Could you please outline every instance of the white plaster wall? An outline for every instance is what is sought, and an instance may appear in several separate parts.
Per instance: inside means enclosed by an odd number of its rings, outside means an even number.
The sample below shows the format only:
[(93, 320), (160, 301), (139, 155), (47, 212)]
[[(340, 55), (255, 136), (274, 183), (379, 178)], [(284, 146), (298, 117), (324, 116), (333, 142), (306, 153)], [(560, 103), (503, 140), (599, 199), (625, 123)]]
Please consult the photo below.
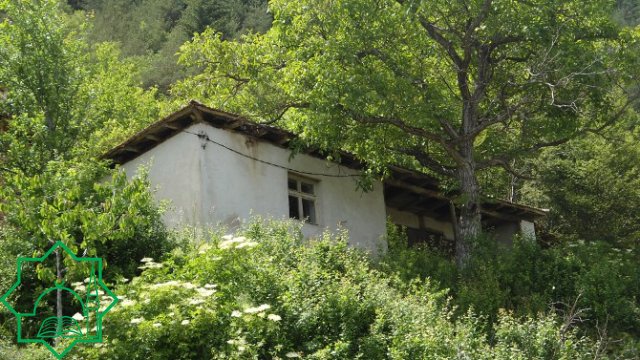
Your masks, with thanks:
[(506, 222), (495, 227), (492, 234), (499, 243), (510, 246), (513, 244), (513, 237), (518, 234), (519, 228), (517, 222)]
[[(124, 166), (129, 174), (140, 165), (152, 162), (149, 177), (153, 186), (158, 186), (157, 199), (171, 199), (175, 209), (166, 215), (167, 224), (173, 226), (183, 223), (205, 225), (222, 224), (234, 228), (254, 214), (279, 219), (287, 219), (289, 213), (287, 180), (288, 168), (300, 171), (325, 174), (358, 174), (358, 172), (321, 159), (301, 154), (290, 160), (290, 151), (266, 142), (258, 141), (244, 135), (202, 124), (195, 124), (179, 134), (162, 143)], [(350, 233), (350, 244), (375, 253), (386, 250), (386, 243), (383, 238), (386, 232), (386, 216), (382, 183), (375, 183), (372, 191), (366, 193), (357, 189), (354, 177), (339, 177), (307, 176), (317, 181), (316, 190), (317, 195), (316, 208), (318, 225), (305, 224), (302, 229), (306, 236), (320, 235), (324, 230), (336, 231), (340, 225)], [(273, 166), (244, 157), (214, 143), (204, 141), (192, 134), (205, 133), (211, 140), (244, 154), (284, 167)]]
[[(202, 204), (202, 224), (214, 224), (218, 222), (233, 226), (254, 214), (286, 219), (289, 213), (287, 179), (289, 171), (283, 168), (259, 162), (242, 156), (211, 142), (205, 142), (202, 150), (203, 164), (202, 173), (203, 177)], [(316, 181), (316, 201), (317, 225), (304, 224), (303, 231), (307, 237), (321, 234), (325, 230), (336, 231), (340, 226), (348, 231), (350, 244), (367, 250), (375, 254), (380, 250), (386, 250), (386, 243), (382, 238), (386, 232), (386, 216), (382, 184), (376, 182), (372, 191), (364, 193), (356, 188), (355, 177), (327, 177), (299, 174)], [(313, 173), (339, 175), (357, 175), (358, 172), (318, 158), (302, 154), (290, 159), (291, 152), (269, 143), (255, 140), (244, 135), (212, 127), (205, 124), (196, 124), (187, 131), (194, 133), (204, 132), (212, 140), (225, 146), (255, 158), (290, 169)], [(200, 140), (194, 136), (194, 141)]]
[(524, 220), (523, 220), (521, 221), (520, 222), (520, 234), (526, 239), (535, 239), (536, 237), (535, 224), (532, 222)]
[(201, 164), (200, 148), (198, 142), (193, 140), (193, 136), (183, 133), (179, 133), (134, 159), (122, 165), (128, 176), (136, 174), (140, 166), (146, 166), (149, 170), (148, 176), (152, 187), (155, 191), (155, 197), (159, 200), (170, 200), (170, 208), (164, 215), (164, 221), (168, 226), (173, 227), (180, 224), (197, 225), (200, 219), (200, 205), (201, 181), (200, 170)]

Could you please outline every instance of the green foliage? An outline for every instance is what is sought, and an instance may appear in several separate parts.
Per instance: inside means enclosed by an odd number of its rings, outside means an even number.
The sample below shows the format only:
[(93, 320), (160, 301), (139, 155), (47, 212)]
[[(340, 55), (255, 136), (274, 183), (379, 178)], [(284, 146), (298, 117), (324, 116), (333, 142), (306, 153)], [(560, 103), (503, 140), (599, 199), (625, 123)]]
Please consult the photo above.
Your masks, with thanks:
[[(398, 245), (391, 247), (386, 258), (382, 259), (380, 270), (407, 279), (429, 279), (441, 288), (448, 288), (460, 315), (470, 309), (487, 317), (485, 325), (492, 338), (500, 336), (500, 326), (490, 329), (504, 311), (512, 312), (519, 317), (536, 316), (551, 309), (585, 334), (593, 337), (608, 336), (602, 343), (608, 342), (609, 351), (625, 358), (632, 358), (639, 354), (638, 341), (640, 325), (640, 300), (637, 295), (640, 291), (640, 270), (638, 254), (635, 250), (619, 250), (604, 242), (584, 243), (568, 242), (549, 248), (543, 248), (529, 239), (516, 239), (512, 247), (502, 247), (490, 238), (477, 240), (472, 257), (467, 266), (458, 276), (440, 270), (443, 265), (451, 264), (451, 260), (440, 256), (427, 248), (412, 249)], [(520, 317), (520, 325), (527, 329)], [(424, 263), (419, 259), (428, 259)], [(401, 267), (406, 262), (407, 268)]]
[(86, 22), (84, 18), (65, 14), (55, 0), (40, 1), (22, 0), (0, 3), (0, 11), (7, 13), (0, 26), (0, 86), (7, 89), (6, 98), (0, 101), (0, 111), (11, 115), (7, 128), (0, 136), (4, 165), (32, 175), (43, 171), (49, 160), (94, 157), (158, 118), (160, 104), (155, 97), (155, 90), (145, 91), (137, 85), (134, 63), (119, 60), (119, 50), (114, 45), (106, 44), (90, 47), (85, 40), (86, 32)]
[(640, 204), (640, 186), (637, 165), (640, 158), (637, 130), (630, 131), (626, 126), (606, 132), (604, 138), (595, 134), (584, 139), (544, 153), (536, 162), (538, 178), (526, 186), (523, 191), (527, 200), (551, 209), (546, 230), (551, 233), (589, 241), (605, 241), (622, 248), (637, 247), (640, 234), (640, 223), (637, 219), (637, 209)]
[(212, 27), (231, 39), (248, 32), (263, 32), (271, 25), (271, 16), (267, 11), (266, 0), (219, 0), (213, 1), (191, 0), (149, 0), (141, 1), (111, 0), (88, 0), (81, 6), (75, 6), (93, 14), (92, 28), (90, 32), (91, 43), (107, 41), (121, 44), (124, 56), (137, 60), (145, 86), (158, 86), (162, 91), (166, 91), (169, 85), (188, 74), (192, 74), (194, 70), (178, 66), (176, 53), (182, 43), (191, 40), (194, 33), (202, 32), (208, 27)]
[[(599, 126), (611, 119), (611, 114), (620, 107), (624, 94), (615, 92), (608, 86), (614, 78), (621, 82), (628, 80), (623, 58), (634, 41), (618, 34), (620, 30), (610, 21), (611, 1), (590, 2), (588, 6), (579, 1), (540, 1), (534, 2), (493, 1), (484, 9), (481, 2), (447, 1), (426, 2), (412, 1), (282, 1), (270, 2), (274, 18), (273, 27), (264, 34), (251, 34), (231, 42), (214, 30), (206, 30), (181, 48), (181, 60), (185, 65), (200, 67), (203, 71), (177, 84), (172, 91), (182, 99), (195, 99), (258, 119), (271, 121), (282, 119), (284, 124), (322, 148), (347, 149), (367, 161), (370, 166), (381, 169), (388, 163), (405, 163), (439, 173), (453, 175), (451, 169), (461, 165), (460, 143), (470, 141), (478, 171), (537, 149), (543, 144), (575, 135), (580, 128)], [(475, 113), (478, 119), (465, 123), (466, 111)], [(487, 70), (482, 63), (486, 56), (491, 58)]]
[(633, 86), (637, 72), (638, 31), (620, 27), (611, 19), (614, 1), (541, 0), (532, 2), (508, 1), (366, 1), (276, 0), (269, 3), (275, 21), (265, 34), (249, 34), (231, 42), (212, 28), (202, 32), (181, 48), (181, 63), (203, 70), (173, 86), (172, 94), (182, 99), (197, 99), (217, 107), (270, 123), (278, 122), (328, 154), (344, 149), (352, 153), (376, 174), (386, 174), (389, 165), (400, 164), (455, 181), (458, 209), (456, 260), (460, 267), (465, 266), (470, 240), (480, 235), (482, 190), (479, 173), (500, 167), (511, 173), (513, 161), (541, 149), (562, 144), (591, 130), (608, 127), (628, 112), (639, 97)]
[(217, 232), (193, 249), (176, 251), (164, 263), (145, 258), (142, 275), (116, 290), (124, 301), (105, 321), (106, 342), (93, 348), (85, 347), (74, 350), (77, 356), (90, 359), (126, 358), (131, 359), (239, 359), (262, 358), (357, 359), (419, 359), (467, 357), (477, 359), (511, 359), (515, 353), (521, 358), (592, 358), (595, 344), (574, 335), (572, 331), (562, 332), (554, 317), (521, 319), (505, 312), (498, 316), (493, 340), (489, 340), (484, 330), (485, 320), (470, 313), (455, 318), (444, 291), (433, 291), (428, 281), (415, 280), (407, 282), (374, 269), (367, 256), (347, 246), (344, 237), (303, 241), (301, 234), (291, 223), (268, 223), (253, 222), (237, 236), (220, 236)]
[(64, 162), (51, 162), (42, 174), (31, 176), (16, 174), (5, 177), (1, 196), (4, 200), (0, 207), (5, 216), (5, 237), (9, 243), (27, 243), (29, 251), (43, 253), (56, 241), (62, 241), (73, 251), (87, 250), (87, 256), (100, 256), (105, 258), (111, 274), (119, 274), (126, 277), (134, 276), (136, 269), (135, 261), (147, 254), (159, 256), (168, 248), (166, 232), (144, 175), (128, 182), (125, 173), (118, 171), (114, 172), (110, 180), (108, 171), (100, 165)]
[[(32, 176), (13, 174), (4, 178), (4, 186), (0, 192), (1, 199), (0, 210), (5, 216), (0, 233), (0, 249), (4, 255), (0, 268), (0, 293), (4, 293), (15, 280), (15, 261), (19, 256), (28, 257), (40, 256), (49, 249), (55, 241), (61, 241), (79, 256), (94, 256), (101, 257), (105, 266), (105, 281), (112, 282), (124, 278), (130, 278), (139, 273), (137, 261), (145, 256), (161, 257), (172, 248), (144, 174), (129, 181), (122, 171), (109, 172), (100, 164), (60, 162), (50, 162), (42, 174)], [(23, 270), (22, 285), (12, 299), (18, 308), (33, 303), (33, 297), (49, 286), (56, 276), (50, 266), (33, 268), (24, 266)], [(88, 276), (86, 268), (66, 257), (62, 269), (70, 279), (81, 280)], [(12, 321), (12, 315), (0, 312), (0, 321)], [(36, 331), (31, 324), (25, 324), (25, 334)], [(8, 329), (13, 329), (13, 321), (6, 325)]]
[(51, 354), (48, 349), (41, 346), (36, 345), (32, 345), (28, 347), (19, 348), (10, 342), (2, 338), (2, 335), (0, 335), (0, 360), (13, 360), (17, 359), (34, 360), (51, 360)]
[(8, 89), (7, 100), (2, 102), (4, 113), (17, 115), (11, 121), (10, 129), (2, 138), (3, 151), (9, 160), (17, 163), (24, 169), (33, 168), (38, 171), (38, 166), (60, 154), (66, 154), (74, 143), (75, 139), (82, 130), (82, 120), (73, 101), (87, 70), (81, 65), (85, 59), (86, 46), (79, 39), (78, 29), (69, 28), (56, 1), (2, 1), (0, 5), (0, 11), (6, 14), (0, 26), (0, 84)]

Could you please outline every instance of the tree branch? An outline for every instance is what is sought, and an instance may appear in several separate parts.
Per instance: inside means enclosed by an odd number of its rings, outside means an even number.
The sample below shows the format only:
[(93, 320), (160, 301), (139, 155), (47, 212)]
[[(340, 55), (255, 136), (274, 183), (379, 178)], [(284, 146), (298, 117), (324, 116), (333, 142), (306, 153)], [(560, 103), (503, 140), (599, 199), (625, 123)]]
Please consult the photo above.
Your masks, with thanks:
[(501, 167), (510, 174), (517, 178), (528, 180), (534, 180), (534, 178), (530, 176), (524, 174), (513, 168), (509, 161), (511, 159), (501, 158), (494, 158), (487, 161), (479, 162), (476, 169), (481, 170), (486, 169), (492, 167)]
[(391, 148), (391, 150), (400, 153), (410, 156), (414, 158), (423, 166), (441, 175), (449, 177), (455, 176), (456, 172), (456, 167), (451, 166), (443, 164), (422, 150), (417, 148)]

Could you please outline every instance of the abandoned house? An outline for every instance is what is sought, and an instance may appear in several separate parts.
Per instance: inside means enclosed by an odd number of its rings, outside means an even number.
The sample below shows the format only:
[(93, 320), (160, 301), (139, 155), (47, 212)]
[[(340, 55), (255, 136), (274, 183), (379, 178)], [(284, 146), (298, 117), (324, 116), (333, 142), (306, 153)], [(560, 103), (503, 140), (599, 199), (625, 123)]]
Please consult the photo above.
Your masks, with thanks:
[[(445, 248), (452, 248), (453, 230), (449, 199), (439, 190), (437, 181), (425, 174), (397, 167), (391, 167), (391, 176), (383, 181), (374, 183), (370, 191), (364, 192), (355, 184), (363, 164), (344, 153), (339, 162), (331, 162), (314, 150), (292, 156), (288, 146), (295, 137), (292, 133), (270, 126), (254, 123), (239, 116), (210, 108), (192, 101), (188, 106), (151, 125), (104, 155), (132, 175), (142, 166), (148, 167), (149, 179), (158, 199), (170, 200), (170, 209), (165, 215), (165, 221), (170, 227), (181, 224), (198, 225), (222, 224), (233, 227), (254, 214), (274, 218), (292, 218), (304, 221), (303, 230), (306, 237), (316, 235), (326, 230), (347, 229), (351, 244), (374, 253), (387, 247), (384, 239), (387, 218), (395, 224), (406, 226), (410, 243), (426, 242)], [(484, 226), (493, 230), (498, 240), (507, 242), (517, 233), (535, 236), (534, 219), (545, 215), (542, 210), (503, 201), (492, 201), (482, 205)]]

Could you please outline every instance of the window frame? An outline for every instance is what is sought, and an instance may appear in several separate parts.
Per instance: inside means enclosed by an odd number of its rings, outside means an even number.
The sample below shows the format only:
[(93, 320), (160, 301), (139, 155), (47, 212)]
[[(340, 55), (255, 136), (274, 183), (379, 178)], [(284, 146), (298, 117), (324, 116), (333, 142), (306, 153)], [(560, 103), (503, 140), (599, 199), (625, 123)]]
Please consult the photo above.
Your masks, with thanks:
[[(317, 209), (318, 199), (318, 181), (310, 178), (301, 176), (294, 173), (288, 173), (287, 180), (287, 193), (288, 197), (294, 197), (297, 202), (298, 218), (291, 217), (291, 208), (289, 205), (289, 201), (287, 201), (289, 208), (289, 218), (304, 222), (306, 224), (315, 225), (319, 225), (319, 217)], [(311, 219), (309, 215), (304, 213), (303, 200), (307, 200), (312, 203), (314, 219)], [(306, 192), (302, 191), (302, 184), (304, 183), (313, 186), (313, 193)], [(290, 181), (295, 181), (296, 185), (296, 190), (292, 189), (288, 186)]]

